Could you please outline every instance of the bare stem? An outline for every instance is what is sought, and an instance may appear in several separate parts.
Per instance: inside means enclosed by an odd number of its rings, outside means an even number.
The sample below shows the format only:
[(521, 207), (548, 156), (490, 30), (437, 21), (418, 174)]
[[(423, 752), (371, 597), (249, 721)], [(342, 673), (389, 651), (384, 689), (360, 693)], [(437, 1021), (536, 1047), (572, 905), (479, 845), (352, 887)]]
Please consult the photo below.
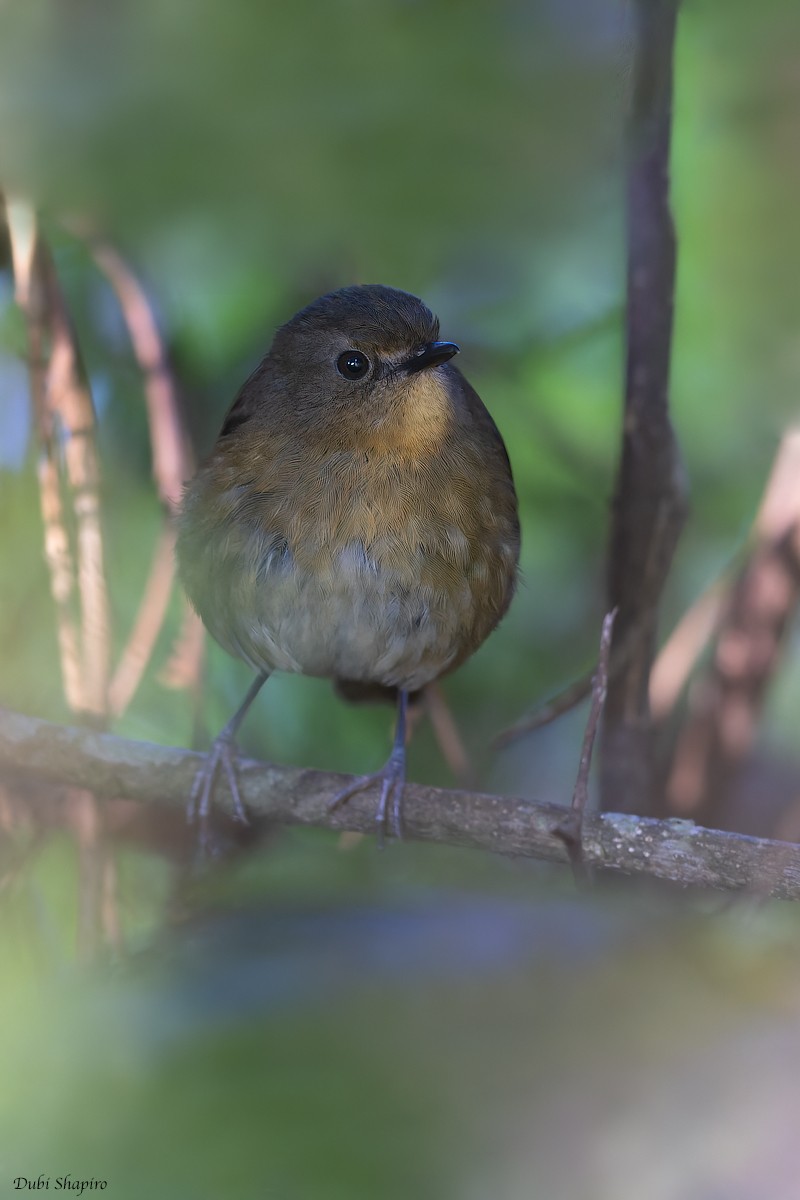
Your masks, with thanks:
[(47, 296), (41, 267), (38, 230), (35, 212), (26, 201), (7, 197), (5, 207), (13, 260), (16, 301), (25, 319), (28, 341), (28, 365), (32, 408), (40, 450), (38, 470), (40, 504), (43, 524), (44, 548), (55, 612), (63, 686), (67, 703), (73, 712), (86, 712), (88, 705), (83, 679), (80, 624), (77, 613), (76, 570), (62, 495), (59, 450), (52, 407), (49, 400), (47, 358), (50, 342)]
[(559, 825), (557, 831), (565, 843), (576, 880), (580, 883), (587, 883), (589, 879), (584, 860), (583, 849), (583, 834), (589, 790), (589, 782), (594, 746), (607, 695), (609, 675), (609, 665), (613, 628), (616, 615), (615, 609), (604, 618), (602, 626), (597, 668), (592, 681), (592, 700), (582, 743), (578, 770), (569, 814)]
[(627, 359), (622, 443), (611, 530), (609, 560), (609, 605), (619, 609), (612, 653), (634, 633), (636, 645), (623, 670), (611, 677), (603, 733), (602, 805), (607, 808), (614, 802), (627, 811), (647, 811), (654, 802), (652, 727), (648, 699), (649, 676), (655, 650), (658, 603), (686, 513), (685, 486), (681, 458), (669, 414), (669, 372), (673, 319), (676, 242), (669, 200), (669, 167), (672, 103), (672, 65), (678, 0), (635, 0), (634, 9), (637, 23), (630, 158), (627, 181)]
[[(95, 261), (116, 293), (143, 379), (152, 454), (152, 468), (159, 495), (166, 511), (165, 523), (155, 547), (147, 583), (134, 624), (111, 682), (110, 707), (115, 716), (121, 715), (130, 703), (141, 681), (167, 614), (175, 577), (174, 541), (174, 519), (178, 511), (184, 485), (193, 473), (195, 464), (165, 343), (146, 290), (131, 267), (111, 244), (79, 228), (75, 233), (86, 238)], [(192, 682), (196, 682), (201, 661), (195, 653), (193, 660)], [(191, 613), (185, 620), (199, 627), (199, 619)], [(197, 637), (187, 640), (194, 648), (197, 644)]]

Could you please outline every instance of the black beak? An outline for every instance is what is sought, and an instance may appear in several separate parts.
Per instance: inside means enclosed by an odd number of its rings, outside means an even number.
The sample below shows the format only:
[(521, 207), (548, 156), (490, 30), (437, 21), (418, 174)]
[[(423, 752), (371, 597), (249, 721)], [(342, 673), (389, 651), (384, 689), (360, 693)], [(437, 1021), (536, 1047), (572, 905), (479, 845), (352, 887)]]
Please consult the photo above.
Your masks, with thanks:
[(425, 369), (439, 365), (449, 360), (459, 352), (459, 346), (455, 343), (443, 341), (436, 341), (429, 344), (402, 365), (406, 372), (410, 374)]

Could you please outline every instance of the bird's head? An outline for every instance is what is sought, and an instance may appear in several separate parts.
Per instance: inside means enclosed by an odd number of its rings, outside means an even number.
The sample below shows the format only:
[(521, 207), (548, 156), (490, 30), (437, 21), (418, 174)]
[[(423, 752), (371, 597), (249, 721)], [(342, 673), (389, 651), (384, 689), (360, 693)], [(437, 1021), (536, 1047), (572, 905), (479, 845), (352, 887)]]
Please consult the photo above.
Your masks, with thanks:
[(272, 381), (275, 402), (293, 410), (292, 417), (323, 431), (339, 426), (359, 442), (412, 447), (452, 418), (451, 392), (458, 374), (443, 366), (460, 350), (456, 343), (439, 340), (439, 321), (421, 300), (405, 292), (380, 285), (349, 286), (316, 299), (278, 330), (266, 362), (271, 365), (264, 382)]

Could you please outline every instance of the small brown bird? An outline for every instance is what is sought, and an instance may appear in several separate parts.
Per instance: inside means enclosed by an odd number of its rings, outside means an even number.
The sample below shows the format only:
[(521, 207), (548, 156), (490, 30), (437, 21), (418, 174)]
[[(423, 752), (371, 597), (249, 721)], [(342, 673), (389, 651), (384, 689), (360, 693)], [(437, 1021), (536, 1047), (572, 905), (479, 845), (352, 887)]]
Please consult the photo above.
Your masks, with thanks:
[(382, 834), (392, 799), (392, 830), (400, 836), (400, 805), (405, 776), (405, 726), (408, 695), (457, 667), (481, 645), (508, 608), (515, 586), (519, 553), (517, 501), (505, 444), (478, 395), (451, 361), (459, 346), (439, 339), (439, 321), (417, 297), (382, 285), (348, 286), (315, 300), (277, 331), (269, 352), (243, 386), (227, 416), (214, 449), (187, 488), (179, 527), (178, 563), (187, 593), (216, 641), (259, 673), (240, 708), (218, 737), (193, 789), (192, 802), (205, 820), (219, 767), (226, 772), (242, 820), (232, 756), (236, 731), (262, 684), (276, 670), (333, 678), (345, 692), (379, 686), (397, 695), (398, 717), (393, 751), (382, 771), (360, 779), (333, 799), (334, 807), (374, 781), (382, 784), (377, 820)]

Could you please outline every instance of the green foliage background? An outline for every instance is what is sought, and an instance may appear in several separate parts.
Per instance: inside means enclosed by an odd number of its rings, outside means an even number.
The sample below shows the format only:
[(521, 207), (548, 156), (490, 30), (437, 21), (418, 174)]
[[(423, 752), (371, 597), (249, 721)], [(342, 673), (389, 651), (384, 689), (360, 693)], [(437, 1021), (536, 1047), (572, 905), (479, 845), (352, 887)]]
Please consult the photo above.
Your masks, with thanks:
[[(170, 344), (199, 450), (209, 449), (228, 401), (268, 344), (273, 328), (316, 294), (354, 280), (386, 282), (419, 293), (435, 310), (508, 442), (522, 506), (524, 584), (503, 626), (446, 689), (487, 787), (561, 801), (570, 793), (583, 715), (579, 712), (492, 762), (485, 749), (492, 734), (590, 664), (603, 610), (604, 552), (619, 430), (622, 362), (624, 117), (630, 69), (630, 11), (619, 1), (296, 0), (293, 4), (160, 0), (113, 6), (96, 0), (35, 0), (0, 8), (0, 178), (8, 191), (32, 196), (42, 210), (77, 324), (100, 415), (104, 507), (116, 647), (122, 647), (136, 610), (160, 516), (151, 480), (142, 389), (112, 295), (64, 224), (76, 216), (94, 219), (145, 277)], [(604, 896), (573, 904), (567, 882), (545, 870), (409, 845), (341, 854), (325, 835), (291, 833), (232, 872), (198, 881), (186, 908), (193, 920), (163, 941), (173, 875), (161, 860), (130, 852), (122, 862), (123, 921), (138, 958), (112, 983), (72, 975), (76, 866), (70, 846), (51, 844), (13, 892), (1, 918), (6, 982), (0, 1174), (108, 1175), (109, 1195), (220, 1196), (638, 1196), (640, 1181), (597, 1168), (605, 1119), (624, 1144), (637, 1136), (637, 1093), (650, 1079), (634, 1048), (589, 1062), (590, 1088), (619, 1075), (620, 1109), (586, 1107), (587, 1151), (568, 1166), (539, 1128), (553, 1094), (583, 1094), (581, 1031), (594, 1008), (563, 997), (595, 987), (612, 1013), (601, 1025), (609, 1042), (650, 1003), (662, 1038), (690, 1057), (686, 1032), (712, 1022), (718, 975), (737, 989), (752, 967), (798, 1002), (793, 916), (773, 917), (754, 942), (735, 918), (631, 916)], [(680, 248), (672, 400), (692, 486), (693, 510), (665, 599), (665, 629), (739, 550), (781, 433), (797, 417), (800, 10), (779, 0), (686, 0), (676, 55), (674, 198)], [(41, 537), (23, 358), (24, 336), (6, 268), (0, 283), (0, 704), (56, 719), (66, 719)], [(323, 682), (284, 677), (270, 682), (244, 732), (245, 748), (264, 757), (350, 771), (375, 768), (387, 754), (388, 713), (344, 707)], [(132, 736), (186, 744), (190, 735), (189, 705), (156, 680), (176, 631), (177, 605), (149, 676), (119, 730)], [(800, 674), (793, 642), (771, 703), (764, 741), (784, 753), (795, 747)], [(247, 684), (247, 671), (213, 649), (206, 720), (211, 731), (223, 724)], [(411, 750), (411, 777), (449, 782), (428, 728), (422, 727)], [(748, 1037), (773, 1002), (770, 989), (737, 992)], [(724, 1181), (731, 1146), (702, 1160), (708, 1178)], [(586, 941), (603, 947), (604, 966), (581, 958)], [(653, 971), (671, 999), (646, 990)]]

